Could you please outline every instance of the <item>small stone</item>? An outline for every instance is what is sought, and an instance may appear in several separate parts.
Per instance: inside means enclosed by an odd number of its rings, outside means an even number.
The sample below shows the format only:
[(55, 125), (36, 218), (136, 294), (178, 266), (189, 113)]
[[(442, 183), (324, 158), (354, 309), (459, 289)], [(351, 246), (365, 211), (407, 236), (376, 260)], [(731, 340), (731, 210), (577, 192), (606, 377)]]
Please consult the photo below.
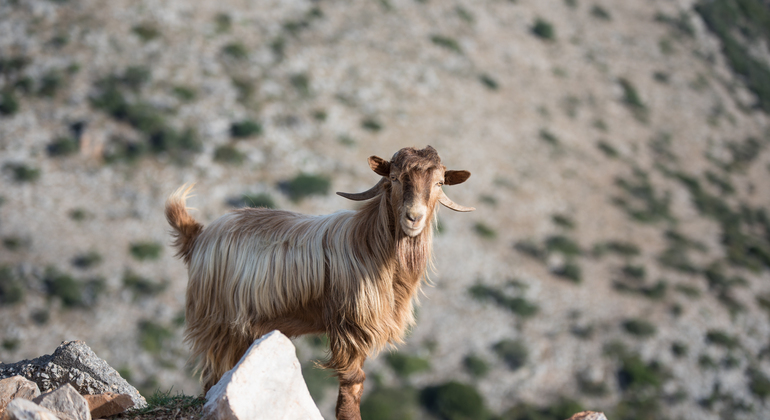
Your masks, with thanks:
[(128, 394), (117, 394), (110, 392), (96, 395), (85, 395), (83, 396), (88, 403), (92, 418), (103, 418), (115, 415), (123, 412), (129, 408), (133, 407), (133, 402)]
[(19, 398), (31, 400), (40, 395), (39, 389), (36, 383), (32, 382), (21, 376), (13, 376), (13, 377), (0, 380), (0, 414), (12, 400)]
[(77, 391), (71, 384), (65, 384), (53, 391), (41, 395), (34, 399), (33, 401), (42, 407), (46, 408), (54, 413), (62, 420), (91, 420), (90, 410), (87, 401)]
[(6, 408), (4, 412), (0, 416), (0, 420), (60, 420), (54, 413), (47, 409), (38, 405), (31, 401), (21, 398), (19, 398), (12, 401)]
[(584, 411), (576, 414), (566, 420), (607, 420), (606, 416), (600, 412)]

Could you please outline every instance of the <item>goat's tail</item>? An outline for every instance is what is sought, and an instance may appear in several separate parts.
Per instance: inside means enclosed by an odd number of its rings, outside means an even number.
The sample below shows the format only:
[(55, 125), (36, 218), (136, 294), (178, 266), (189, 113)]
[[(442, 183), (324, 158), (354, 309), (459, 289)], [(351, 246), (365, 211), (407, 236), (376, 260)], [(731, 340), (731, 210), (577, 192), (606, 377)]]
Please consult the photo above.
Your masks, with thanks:
[(167, 200), (165, 206), (165, 214), (168, 222), (175, 231), (171, 233), (174, 237), (173, 245), (178, 251), (177, 256), (183, 258), (185, 262), (189, 264), (192, 250), (195, 240), (203, 230), (203, 225), (198, 222), (190, 215), (186, 206), (186, 200), (191, 194), (194, 184), (188, 186), (185, 184), (175, 191)]

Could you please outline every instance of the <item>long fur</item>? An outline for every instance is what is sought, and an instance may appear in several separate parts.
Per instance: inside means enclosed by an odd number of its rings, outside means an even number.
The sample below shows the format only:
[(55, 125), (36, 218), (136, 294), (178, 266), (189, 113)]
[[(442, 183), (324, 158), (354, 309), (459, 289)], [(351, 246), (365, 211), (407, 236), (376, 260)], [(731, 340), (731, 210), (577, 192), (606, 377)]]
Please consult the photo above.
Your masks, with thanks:
[[(323, 366), (336, 370), (340, 380), (340, 391), (337, 406), (337, 418), (357, 419), (364, 378), (362, 368), (365, 358), (389, 343), (401, 342), (405, 332), (414, 322), (413, 308), (417, 293), (431, 263), (432, 227), (435, 223), (437, 195), (429, 192), (445, 169), (433, 147), (420, 150), (409, 148), (399, 151), (390, 163), (399, 169), (404, 189), (393, 189), (390, 182), (381, 182), (378, 194), (356, 211), (343, 211), (321, 216), (309, 216), (287, 211), (266, 209), (240, 209), (224, 215), (205, 228), (189, 214), (186, 203), (192, 188), (183, 186), (170, 196), (166, 204), (166, 216), (174, 231), (174, 245), (187, 265), (189, 277), (186, 299), (186, 338), (196, 359), (206, 392), (228, 370), (232, 368), (255, 339), (276, 328), (289, 336), (326, 332), (330, 345), (330, 358)], [(404, 203), (426, 199), (426, 226), (415, 238), (405, 234), (400, 224)]]

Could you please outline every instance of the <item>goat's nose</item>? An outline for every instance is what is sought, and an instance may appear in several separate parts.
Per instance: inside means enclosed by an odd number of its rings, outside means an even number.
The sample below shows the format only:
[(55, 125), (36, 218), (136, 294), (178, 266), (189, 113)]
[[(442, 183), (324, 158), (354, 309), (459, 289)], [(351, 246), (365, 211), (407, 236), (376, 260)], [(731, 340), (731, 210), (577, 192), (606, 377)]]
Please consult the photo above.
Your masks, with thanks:
[(415, 213), (407, 212), (406, 215), (406, 217), (409, 221), (414, 222), (418, 222), (422, 219), (423, 215), (420, 213)]

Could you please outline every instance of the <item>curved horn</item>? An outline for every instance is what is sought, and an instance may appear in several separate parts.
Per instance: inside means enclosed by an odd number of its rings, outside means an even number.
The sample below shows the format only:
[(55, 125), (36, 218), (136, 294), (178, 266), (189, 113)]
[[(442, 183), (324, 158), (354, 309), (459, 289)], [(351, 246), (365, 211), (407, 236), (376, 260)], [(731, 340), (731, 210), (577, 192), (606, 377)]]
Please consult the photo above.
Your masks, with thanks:
[(472, 207), (466, 207), (459, 205), (455, 203), (445, 195), (442, 191), (438, 199), (441, 204), (450, 209), (455, 211), (462, 212), (468, 212), (476, 210)]
[(360, 193), (351, 193), (337, 192), (336, 194), (345, 198), (356, 201), (361, 201), (370, 199), (374, 197), (380, 193), (380, 187), (387, 181), (383, 176), (377, 184), (368, 190)]

